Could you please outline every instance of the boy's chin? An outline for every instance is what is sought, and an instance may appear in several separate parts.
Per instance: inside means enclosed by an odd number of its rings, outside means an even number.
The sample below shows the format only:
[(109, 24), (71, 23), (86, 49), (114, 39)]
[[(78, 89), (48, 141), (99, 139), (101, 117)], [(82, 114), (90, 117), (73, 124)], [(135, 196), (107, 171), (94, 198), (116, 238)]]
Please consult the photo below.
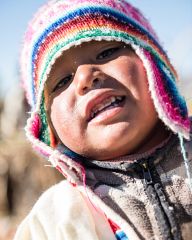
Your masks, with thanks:
[(129, 124), (128, 122), (124, 123), (120, 123), (109, 126), (99, 129), (93, 133), (91, 133), (91, 137), (89, 139), (89, 149), (87, 152), (87, 156), (88, 154), (90, 158), (93, 158), (99, 160), (104, 160), (116, 158), (129, 154), (132, 150), (134, 145), (138, 143), (135, 143), (135, 139), (138, 139), (136, 131), (135, 132), (133, 128), (131, 129)]
[(102, 141), (99, 147), (98, 145), (89, 149), (89, 152), (88, 150), (86, 155), (86, 153), (81, 154), (83, 155), (88, 157), (88, 158), (102, 161), (103, 160), (108, 160), (118, 158), (127, 155), (132, 154), (130, 153), (134, 150), (133, 149), (129, 144), (124, 143), (119, 144), (120, 142), (120, 140), (118, 144), (117, 142), (112, 145), (107, 145), (106, 143), (102, 144)]

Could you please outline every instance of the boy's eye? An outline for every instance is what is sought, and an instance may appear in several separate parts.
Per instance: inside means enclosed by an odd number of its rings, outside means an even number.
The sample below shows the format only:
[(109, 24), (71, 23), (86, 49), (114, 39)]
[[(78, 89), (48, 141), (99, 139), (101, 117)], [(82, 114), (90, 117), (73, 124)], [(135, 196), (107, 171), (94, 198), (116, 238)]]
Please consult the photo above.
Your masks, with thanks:
[(62, 88), (64, 88), (69, 84), (73, 77), (72, 73), (71, 75), (69, 75), (65, 77), (58, 82), (53, 89), (53, 93), (54, 92)]
[(99, 60), (105, 59), (110, 57), (121, 48), (119, 47), (112, 47), (114, 48), (110, 48), (103, 51), (99, 54), (97, 55), (96, 59)]

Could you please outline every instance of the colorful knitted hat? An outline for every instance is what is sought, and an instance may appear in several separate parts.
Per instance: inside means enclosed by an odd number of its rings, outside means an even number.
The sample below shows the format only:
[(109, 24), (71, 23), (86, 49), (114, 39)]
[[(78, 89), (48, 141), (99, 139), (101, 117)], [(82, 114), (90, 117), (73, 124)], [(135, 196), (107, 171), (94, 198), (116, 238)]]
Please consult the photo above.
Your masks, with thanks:
[[(115, 40), (130, 44), (142, 61), (147, 73), (149, 88), (154, 105), (159, 117), (169, 129), (178, 134), (181, 138), (190, 139), (190, 122), (185, 101), (178, 91), (176, 85), (177, 77), (176, 73), (150, 24), (142, 14), (125, 0), (54, 0), (49, 2), (41, 8), (30, 23), (24, 39), (24, 44), (21, 56), (21, 71), (24, 87), (26, 91), (27, 98), (32, 108), (32, 112), (26, 127), (27, 136), (34, 146), (52, 161), (55, 166), (61, 169), (61, 160), (64, 174), (68, 176), (68, 170), (67, 165), (76, 169), (76, 172), (80, 172), (79, 165), (66, 156), (59, 153), (53, 146), (53, 139), (47, 122), (44, 105), (44, 85), (50, 72), (52, 66), (58, 57), (66, 50), (76, 45), (93, 40), (99, 41), (103, 40), (110, 41)], [(55, 160), (54, 154), (59, 156), (59, 160)]]

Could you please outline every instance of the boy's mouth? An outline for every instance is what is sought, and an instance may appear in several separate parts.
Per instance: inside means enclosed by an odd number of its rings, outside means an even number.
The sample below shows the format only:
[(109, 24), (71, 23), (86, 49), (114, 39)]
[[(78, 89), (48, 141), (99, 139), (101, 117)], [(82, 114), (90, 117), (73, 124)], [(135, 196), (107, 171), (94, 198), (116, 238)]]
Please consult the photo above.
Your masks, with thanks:
[(95, 118), (102, 113), (113, 108), (115, 108), (121, 106), (122, 106), (122, 105), (125, 100), (125, 96), (111, 96), (107, 98), (106, 98), (101, 102), (95, 105), (91, 110), (89, 116), (88, 121), (90, 121)]

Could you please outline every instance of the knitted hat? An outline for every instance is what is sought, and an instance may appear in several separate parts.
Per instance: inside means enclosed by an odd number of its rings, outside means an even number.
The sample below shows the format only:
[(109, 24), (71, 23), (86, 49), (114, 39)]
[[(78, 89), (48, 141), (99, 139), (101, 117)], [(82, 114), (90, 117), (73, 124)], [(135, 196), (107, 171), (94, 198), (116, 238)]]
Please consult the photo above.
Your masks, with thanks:
[[(36, 148), (51, 159), (52, 163), (57, 167), (61, 168), (58, 161), (53, 160), (53, 153), (61, 154), (52, 147), (53, 141), (51, 136), (51, 132), (47, 123), (44, 105), (44, 85), (50, 72), (52, 66), (58, 57), (62, 55), (64, 51), (76, 45), (93, 40), (99, 41), (103, 40), (110, 41), (114, 40), (130, 44), (142, 61), (147, 73), (149, 88), (154, 105), (159, 117), (169, 129), (175, 133), (179, 134), (181, 138), (190, 139), (190, 122), (185, 101), (178, 91), (176, 85), (177, 75), (158, 39), (150, 24), (142, 14), (125, 0), (54, 0), (49, 2), (39, 10), (30, 23), (24, 39), (24, 44), (21, 56), (21, 71), (24, 87), (26, 91), (27, 98), (32, 108), (32, 112), (26, 127), (27, 136)], [(58, 156), (65, 163), (62, 166), (66, 175), (68, 175), (67, 169), (65, 165), (73, 166), (79, 172), (79, 166), (69, 158), (63, 155)]]

